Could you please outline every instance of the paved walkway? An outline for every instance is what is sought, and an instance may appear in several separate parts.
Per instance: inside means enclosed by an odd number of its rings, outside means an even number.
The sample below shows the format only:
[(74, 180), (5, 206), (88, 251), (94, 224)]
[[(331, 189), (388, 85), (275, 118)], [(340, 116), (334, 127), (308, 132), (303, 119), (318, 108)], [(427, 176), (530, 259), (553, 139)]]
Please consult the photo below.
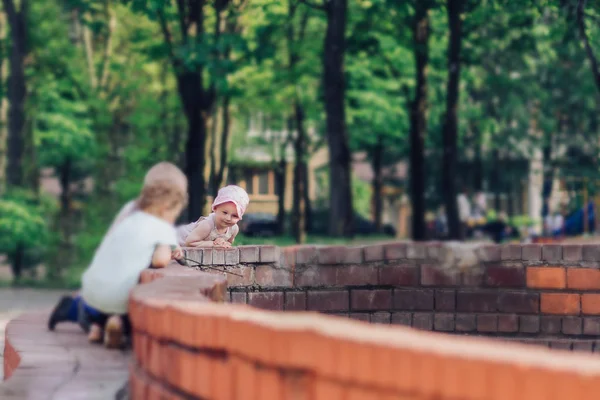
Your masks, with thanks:
[[(70, 292), (66, 291), (46, 290), (30, 289), (20, 289), (4, 288), (0, 290), (0, 366), (3, 362), (4, 340), (5, 336), (4, 333), (5, 327), (9, 320), (24, 312), (35, 310), (52, 308), (63, 294)], [(3, 371), (0, 367), (0, 379), (3, 379)]]

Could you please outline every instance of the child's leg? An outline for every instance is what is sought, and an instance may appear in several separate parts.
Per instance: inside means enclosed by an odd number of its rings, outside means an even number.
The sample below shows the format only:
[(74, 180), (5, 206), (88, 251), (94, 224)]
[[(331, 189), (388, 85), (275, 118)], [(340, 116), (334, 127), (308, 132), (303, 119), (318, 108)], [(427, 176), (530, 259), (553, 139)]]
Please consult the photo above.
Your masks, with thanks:
[(79, 303), (82, 297), (78, 296), (63, 296), (53, 310), (50, 315), (48, 322), (48, 329), (52, 331), (58, 323), (63, 322), (78, 322), (78, 315)]

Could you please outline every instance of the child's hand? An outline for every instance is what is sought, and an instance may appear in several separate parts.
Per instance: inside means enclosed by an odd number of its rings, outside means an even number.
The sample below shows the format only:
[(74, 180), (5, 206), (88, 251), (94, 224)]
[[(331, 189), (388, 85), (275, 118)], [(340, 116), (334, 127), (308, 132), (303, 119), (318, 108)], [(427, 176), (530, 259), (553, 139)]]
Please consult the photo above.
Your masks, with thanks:
[(181, 247), (177, 246), (172, 252), (171, 258), (175, 260), (179, 260), (183, 258), (185, 256)]
[(231, 247), (231, 243), (222, 238), (218, 238), (213, 241), (214, 246), (220, 247), (229, 248)]

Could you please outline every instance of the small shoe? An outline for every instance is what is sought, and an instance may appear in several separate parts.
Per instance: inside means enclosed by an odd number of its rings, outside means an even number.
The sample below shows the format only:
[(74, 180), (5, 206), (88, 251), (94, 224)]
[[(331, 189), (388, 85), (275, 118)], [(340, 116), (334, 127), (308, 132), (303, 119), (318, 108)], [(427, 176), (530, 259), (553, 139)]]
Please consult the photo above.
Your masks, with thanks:
[(102, 330), (100, 326), (96, 324), (92, 324), (90, 327), (88, 335), (88, 341), (91, 343), (101, 343), (103, 338), (102, 334)]
[(70, 296), (63, 296), (59, 302), (53, 310), (48, 321), (48, 330), (53, 331), (57, 323), (67, 321), (69, 321), (69, 311), (73, 305), (74, 299)]
[(121, 318), (116, 315), (112, 315), (108, 320), (105, 327), (104, 334), (104, 346), (110, 349), (115, 349), (123, 347), (123, 328)]

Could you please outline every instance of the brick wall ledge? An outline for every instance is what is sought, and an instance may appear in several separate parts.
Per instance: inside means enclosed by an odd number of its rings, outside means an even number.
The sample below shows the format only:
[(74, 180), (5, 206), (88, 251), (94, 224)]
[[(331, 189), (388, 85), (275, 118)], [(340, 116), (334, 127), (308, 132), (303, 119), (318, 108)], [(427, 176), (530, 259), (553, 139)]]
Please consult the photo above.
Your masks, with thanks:
[(521, 262), (531, 265), (576, 265), (584, 267), (600, 267), (600, 244), (520, 244), (498, 245), (482, 243), (438, 242), (413, 242), (400, 241), (375, 244), (351, 246), (302, 245), (283, 247), (269, 245), (259, 246), (236, 246), (228, 249), (210, 248), (184, 248), (188, 258), (201, 265), (233, 266), (241, 264), (274, 264), (282, 268), (292, 268), (298, 265), (353, 265), (366, 263), (399, 261), (416, 262), (429, 261), (444, 269), (461, 271), (484, 263), (511, 262)]
[(131, 366), (130, 386), (132, 399), (164, 398), (175, 399), (302, 399), (313, 400), (360, 399), (369, 400), (389, 398), (434, 399), (596, 399), (600, 394), (600, 358), (510, 343), (504, 344), (488, 339), (460, 337), (420, 331), (405, 327), (376, 325), (310, 312), (278, 312), (264, 311), (245, 305), (210, 303), (208, 296), (219, 301), (224, 290), (223, 277), (179, 269), (175, 277), (168, 277), (170, 269), (145, 272), (143, 279), (152, 283), (135, 288), (130, 299), (130, 314), (134, 329), (134, 361)]

